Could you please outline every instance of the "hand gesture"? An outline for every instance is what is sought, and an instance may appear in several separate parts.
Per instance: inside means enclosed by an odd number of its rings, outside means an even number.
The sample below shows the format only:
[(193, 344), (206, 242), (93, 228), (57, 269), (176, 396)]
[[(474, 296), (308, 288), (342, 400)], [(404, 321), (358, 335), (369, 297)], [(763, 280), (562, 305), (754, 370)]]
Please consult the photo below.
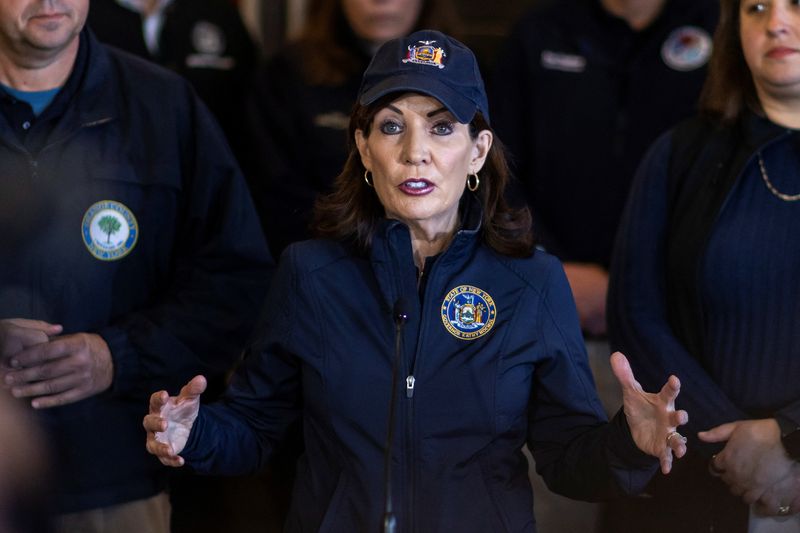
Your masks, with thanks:
[(666, 474), (670, 472), (674, 456), (680, 459), (686, 452), (686, 439), (676, 432), (677, 427), (688, 422), (688, 414), (683, 410), (676, 411), (674, 402), (680, 391), (680, 382), (677, 377), (671, 375), (659, 393), (645, 393), (640, 384), (634, 377), (628, 361), (622, 353), (616, 351), (611, 357), (612, 371), (622, 387), (624, 411), (634, 440), (638, 448), (649, 455), (659, 458), (662, 472)]
[[(8, 358), (9, 369), (4, 378), (5, 384), (11, 387), (11, 394), (18, 398), (32, 398), (31, 405), (36, 409), (48, 408), (73, 403), (106, 390), (111, 386), (113, 379), (113, 363), (110, 350), (103, 338), (96, 334), (84, 333), (78, 333), (58, 337), (48, 338), (46, 342), (28, 345)], [(42, 334), (54, 331), (61, 326), (53, 326), (53, 329), (43, 329)]]
[(178, 467), (184, 465), (184, 459), (179, 455), (186, 445), (194, 422), (199, 412), (201, 394), (206, 390), (207, 384), (205, 377), (201, 376), (196, 376), (184, 386), (177, 397), (170, 397), (167, 392), (162, 390), (151, 395), (149, 413), (144, 418), (143, 425), (147, 433), (146, 447), (148, 452), (156, 456), (164, 465)]
[(751, 504), (759, 500), (768, 489), (788, 475), (794, 463), (786, 454), (780, 439), (780, 429), (775, 419), (744, 420), (723, 424), (709, 430), (697, 433), (700, 439), (711, 443), (726, 442), (725, 448), (711, 459), (710, 469), (721, 477), (724, 482), (728, 484), (732, 493), (741, 497), (746, 503)]

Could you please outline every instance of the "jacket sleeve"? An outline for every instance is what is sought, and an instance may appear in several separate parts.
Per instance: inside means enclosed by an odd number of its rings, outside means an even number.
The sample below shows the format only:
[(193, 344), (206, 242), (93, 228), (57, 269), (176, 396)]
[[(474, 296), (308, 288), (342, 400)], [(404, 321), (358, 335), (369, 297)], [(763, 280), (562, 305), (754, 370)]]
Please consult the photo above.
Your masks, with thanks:
[(232, 382), (219, 402), (202, 406), (182, 455), (189, 466), (198, 472), (228, 475), (238, 475), (255, 472), (266, 464), (272, 452), (279, 447), (292, 423), (300, 417), (302, 411), (300, 359), (292, 354), (288, 348), (292, 343), (297, 305), (298, 281), (288, 253), (282, 259), (266, 300), (258, 327), (257, 341), (248, 352), (244, 362), (233, 376)]
[(672, 373), (682, 382), (681, 392), (676, 402), (677, 406), (688, 411), (690, 421), (683, 432), (690, 440), (689, 446), (702, 450), (706, 447), (696, 437), (697, 432), (730, 421), (747, 418), (733, 403), (709, 375), (696, 358), (686, 350), (673, 333), (667, 319), (665, 291), (665, 255), (668, 212), (668, 170), (671, 141), (670, 134), (664, 134), (654, 145), (643, 160), (638, 171), (618, 233), (611, 271), (608, 306), (609, 335), (612, 348), (626, 354), (638, 379), (646, 389), (661, 386)]
[(551, 490), (572, 498), (594, 500), (611, 497), (624, 493), (634, 494), (642, 490), (657, 468), (658, 461), (638, 450), (630, 434), (625, 417), (621, 410), (610, 423), (605, 423), (606, 417), (597, 395), (588, 362), (571, 293), (564, 272), (560, 268), (552, 274), (542, 301), (538, 348), (541, 352), (535, 371), (535, 379), (529, 407), (528, 443), (536, 462), (537, 470)]
[(176, 221), (178, 228), (164, 280), (155, 280), (151, 305), (121, 316), (99, 331), (111, 350), (115, 373), (111, 394), (141, 397), (161, 388), (173, 390), (200, 372), (219, 382), (239, 358), (249, 336), (266, 292), (273, 265), (265, 244), (244, 180), (222, 134), (208, 111), (189, 88), (183, 98), (191, 104), (177, 106), (182, 112), (177, 111), (180, 139), (168, 141), (180, 144), (182, 184)]

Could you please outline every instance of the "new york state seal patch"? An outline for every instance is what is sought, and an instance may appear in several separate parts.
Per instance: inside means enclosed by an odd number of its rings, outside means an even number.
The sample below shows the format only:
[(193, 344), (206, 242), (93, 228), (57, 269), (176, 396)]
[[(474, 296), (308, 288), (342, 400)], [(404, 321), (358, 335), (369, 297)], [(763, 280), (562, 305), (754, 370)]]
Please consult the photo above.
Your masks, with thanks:
[(461, 340), (470, 340), (478, 338), (489, 332), (495, 324), (496, 316), (496, 307), (492, 298), (489, 294), (477, 287), (469, 285), (461, 285), (451, 290), (446, 296), (441, 307), (441, 315), (443, 323), (448, 332)]

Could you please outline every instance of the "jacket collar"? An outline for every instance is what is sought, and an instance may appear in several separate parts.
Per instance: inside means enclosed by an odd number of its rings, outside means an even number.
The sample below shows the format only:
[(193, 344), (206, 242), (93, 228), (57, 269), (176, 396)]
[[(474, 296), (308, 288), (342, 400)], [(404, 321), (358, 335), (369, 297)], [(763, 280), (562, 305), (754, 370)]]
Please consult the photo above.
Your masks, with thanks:
[(86, 126), (118, 117), (117, 98), (112, 76), (113, 68), (109, 51), (96, 38), (88, 28), (84, 28), (80, 35), (81, 40), (85, 44), (87, 53), (86, 64), (72, 107), (74, 111), (75, 126)]
[[(417, 293), (418, 274), (413, 258), (410, 233), (408, 226), (397, 220), (384, 219), (381, 223), (373, 239), (370, 255), (372, 266), (390, 309), (394, 302), (401, 296), (407, 296)], [(446, 267), (450, 270), (455, 269), (469, 260), (474, 250), (479, 244), (483, 213), (481, 205), (471, 192), (465, 192), (460, 205), (462, 225), (437, 261), (440, 267)]]

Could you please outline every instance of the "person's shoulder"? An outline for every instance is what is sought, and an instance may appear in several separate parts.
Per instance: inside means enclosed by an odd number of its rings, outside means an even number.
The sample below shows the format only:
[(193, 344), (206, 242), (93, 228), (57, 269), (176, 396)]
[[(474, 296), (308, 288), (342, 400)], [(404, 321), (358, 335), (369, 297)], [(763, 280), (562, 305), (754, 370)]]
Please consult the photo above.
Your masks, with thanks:
[(702, 113), (684, 119), (662, 134), (653, 144), (654, 148), (666, 152), (674, 152), (693, 151), (698, 147), (703, 145), (712, 137), (729, 129), (726, 125), (713, 117)]
[(354, 255), (351, 250), (341, 242), (329, 239), (311, 239), (292, 243), (284, 250), (281, 256), (281, 262), (290, 262), (298, 273), (310, 273), (329, 266), (340, 261), (353, 259)]
[(541, 0), (536, 2), (524, 12), (520, 20), (523, 21), (546, 21), (561, 20), (571, 14), (573, 15), (577, 12), (582, 12), (586, 10), (587, 6), (586, 0)]
[(536, 49), (541, 47), (558, 46), (572, 35), (589, 25), (592, 13), (587, 0), (540, 0), (527, 9), (512, 26), (508, 37), (515, 45), (528, 49)]
[(548, 286), (556, 279), (564, 276), (563, 267), (559, 259), (540, 248), (536, 248), (530, 256), (524, 257), (512, 257), (491, 252), (499, 266), (504, 270), (504, 274), (509, 281), (514, 280), (515, 283), (526, 285), (530, 288), (539, 293), (545, 292)]
[(142, 91), (153, 90), (162, 90), (167, 87), (172, 87), (182, 90), (189, 86), (189, 82), (176, 73), (153, 62), (107, 44), (98, 43), (107, 53), (110, 61), (119, 75)]
[[(715, 26), (719, 13), (719, 2), (716, 0), (671, 0), (667, 3), (666, 8), (678, 24), (683, 23), (701, 23), (704, 21)], [(709, 29), (714, 29), (714, 26)]]

